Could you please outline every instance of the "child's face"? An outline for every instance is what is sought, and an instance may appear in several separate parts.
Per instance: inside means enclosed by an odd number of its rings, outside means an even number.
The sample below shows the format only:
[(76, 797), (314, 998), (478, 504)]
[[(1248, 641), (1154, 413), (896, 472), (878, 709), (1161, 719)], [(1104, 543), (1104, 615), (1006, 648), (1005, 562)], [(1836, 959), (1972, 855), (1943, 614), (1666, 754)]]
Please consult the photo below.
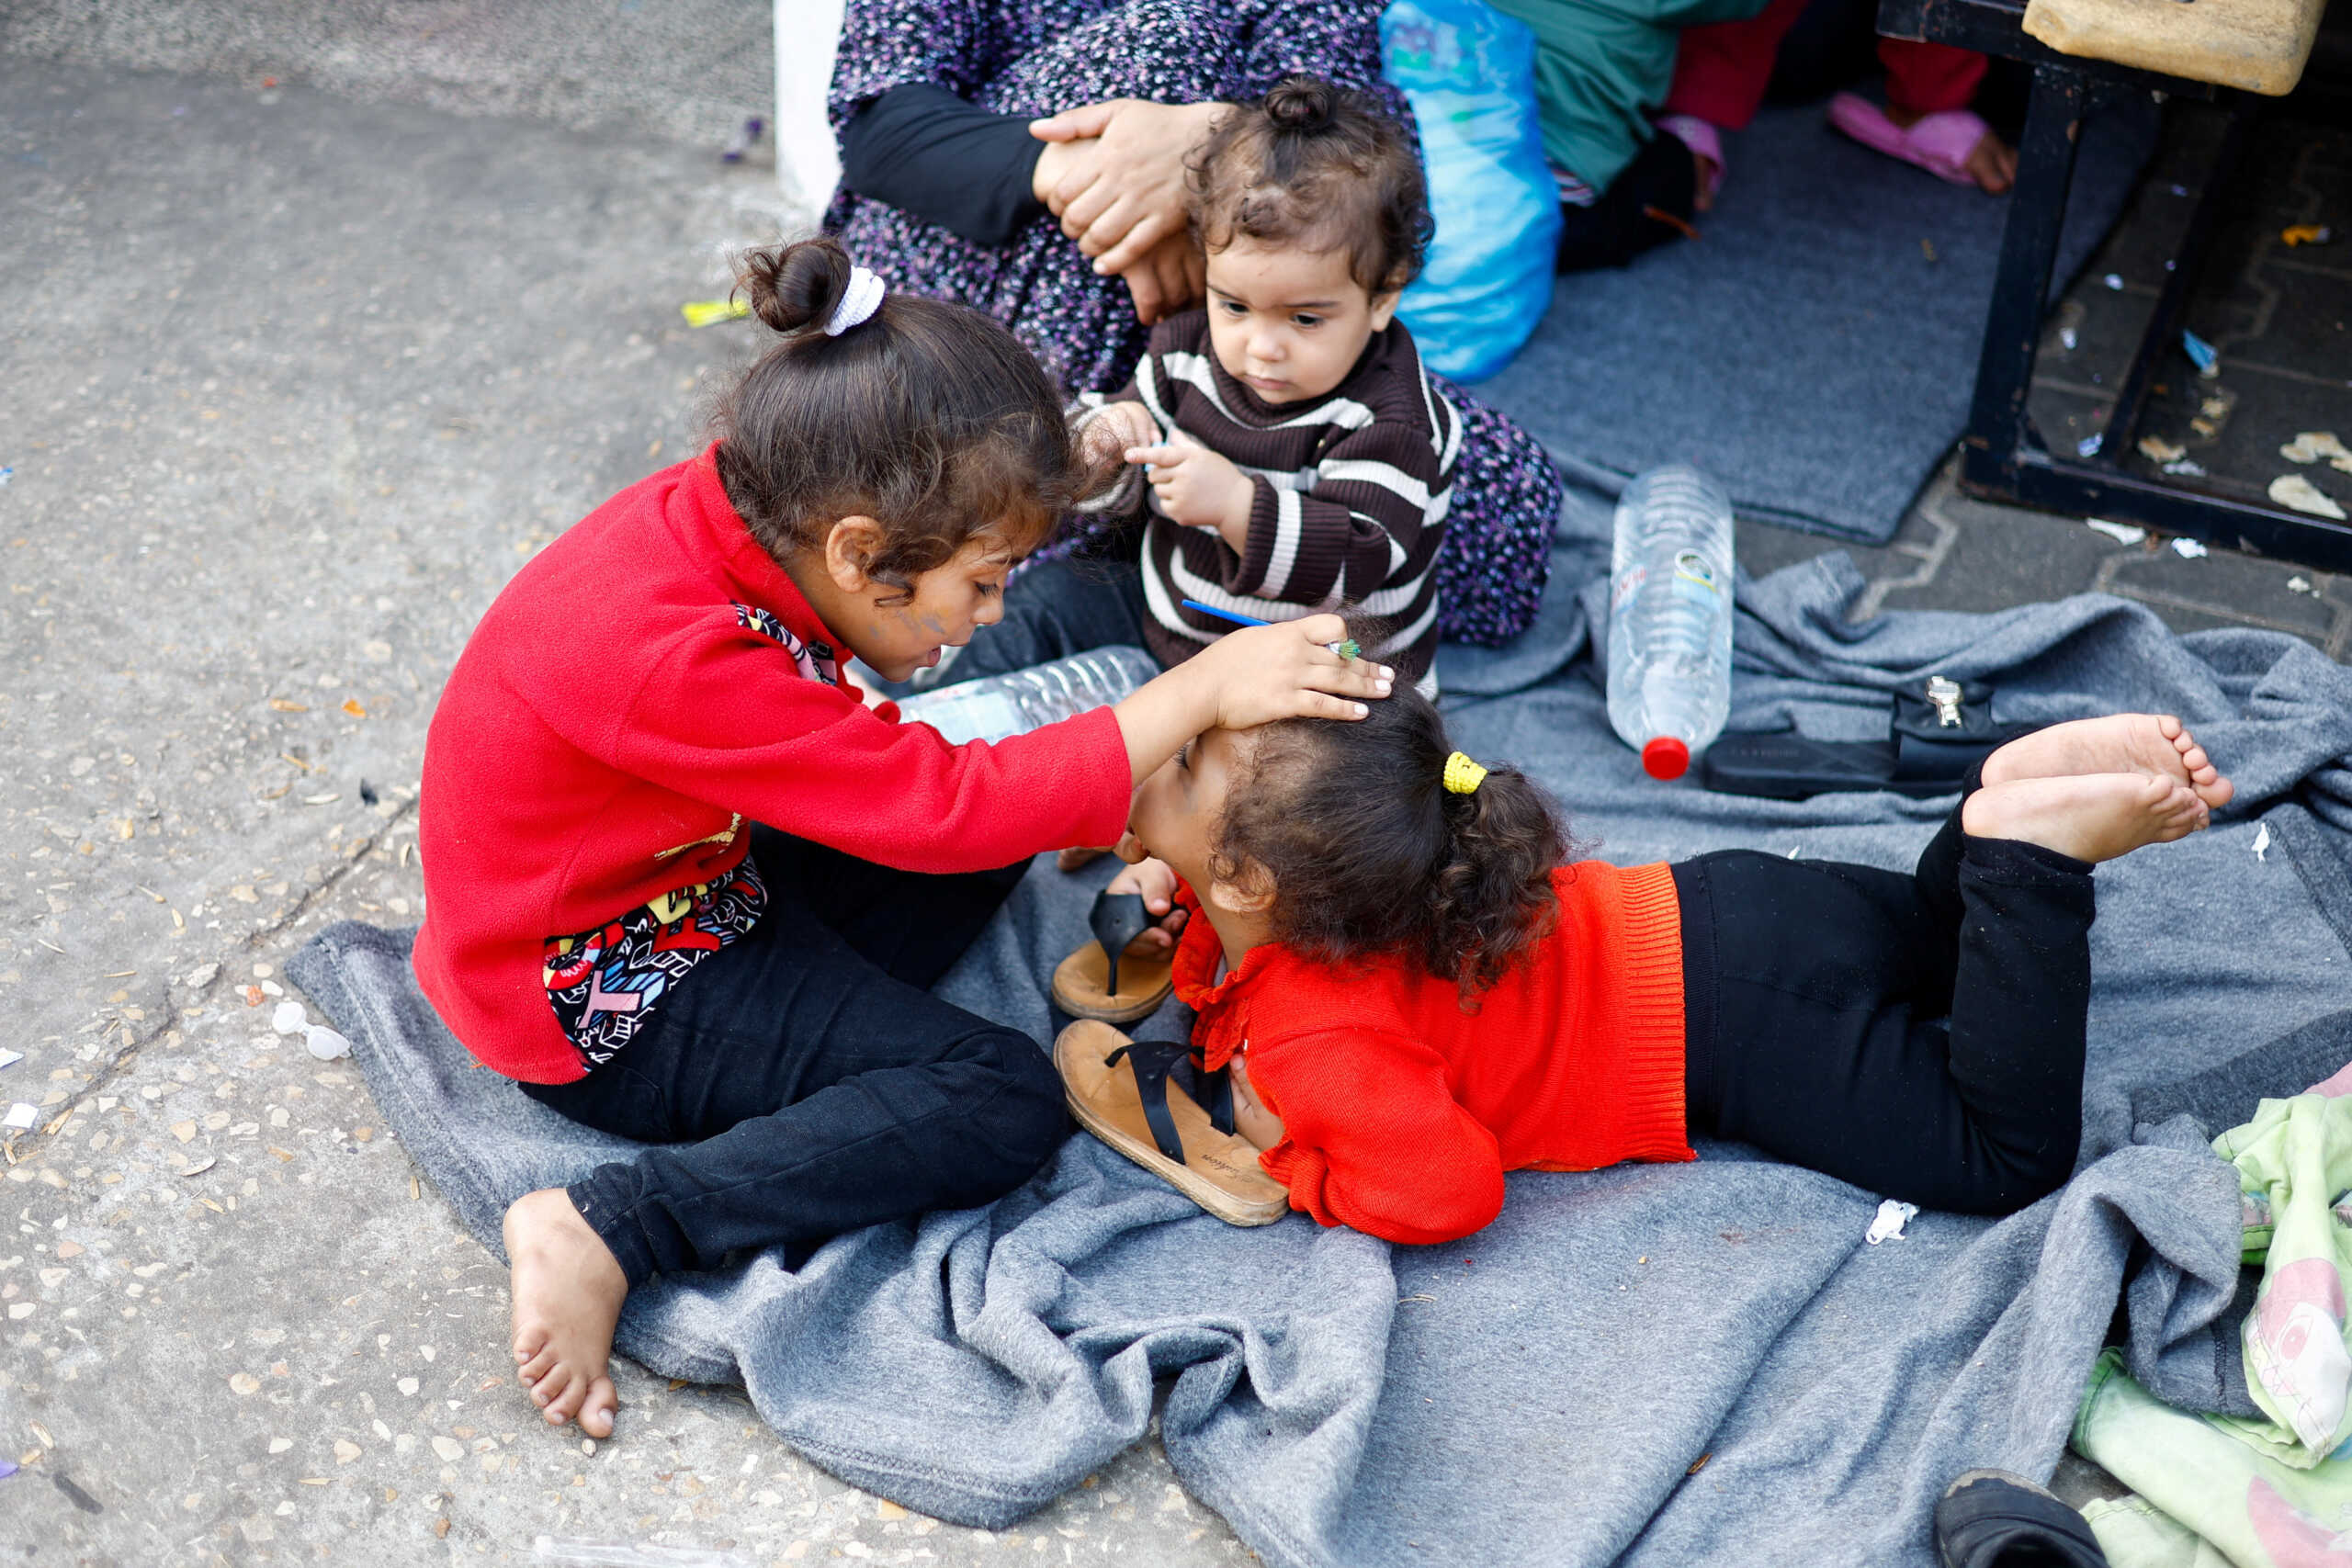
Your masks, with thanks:
[(1119, 855), (1132, 863), (1148, 856), (1167, 863), (1204, 898), (1211, 891), (1210, 860), (1229, 786), (1242, 762), (1236, 731), (1215, 728), (1197, 736), (1138, 785), (1133, 796), (1127, 833), (1118, 847)]
[(976, 629), (1001, 620), (1003, 582), (1017, 558), (999, 536), (980, 535), (968, 541), (949, 562), (915, 577), (909, 599), (889, 604), (904, 591), (855, 571), (832, 574), (832, 603), (815, 604), (829, 628), (848, 644), (850, 650), (886, 679), (898, 682), (937, 663), (944, 647), (967, 644)]
[(1373, 334), (1385, 328), (1394, 313), (1396, 293), (1372, 295), (1352, 277), (1345, 251), (1311, 252), (1267, 246), (1238, 237), (1232, 244), (1206, 255), (1207, 313), (1213, 349), (1222, 367), (1269, 403), (1283, 404), (1319, 397), (1340, 385)]

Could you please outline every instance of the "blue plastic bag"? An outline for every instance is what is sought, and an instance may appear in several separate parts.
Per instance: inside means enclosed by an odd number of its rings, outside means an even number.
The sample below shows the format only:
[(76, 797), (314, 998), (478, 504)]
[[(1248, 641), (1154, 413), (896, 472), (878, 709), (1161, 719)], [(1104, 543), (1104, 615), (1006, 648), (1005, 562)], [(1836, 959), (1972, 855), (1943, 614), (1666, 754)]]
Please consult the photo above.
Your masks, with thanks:
[(1472, 381), (1496, 373), (1519, 351), (1550, 304), (1561, 219), (1555, 186), (1544, 158), (1533, 84), (1534, 36), (1525, 25), (1477, 0), (1394, 0), (1380, 20), (1385, 77), (1406, 95), (1419, 125), (1436, 230), (1421, 276), (1404, 292), (1398, 308), (1426, 363), (1447, 376)]

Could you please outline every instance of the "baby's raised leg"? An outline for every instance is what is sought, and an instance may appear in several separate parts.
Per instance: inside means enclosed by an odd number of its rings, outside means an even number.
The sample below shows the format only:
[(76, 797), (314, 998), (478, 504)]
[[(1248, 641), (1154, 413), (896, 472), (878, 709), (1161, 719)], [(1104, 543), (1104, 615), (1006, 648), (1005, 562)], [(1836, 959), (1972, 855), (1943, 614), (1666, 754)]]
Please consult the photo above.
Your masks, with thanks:
[(520, 1380), (551, 1427), (575, 1420), (591, 1438), (610, 1436), (618, 1400), (608, 1372), (612, 1338), (628, 1287), (622, 1268), (563, 1189), (553, 1188), (528, 1193), (508, 1208), (502, 1227), (511, 1267), (513, 1351)]
[(2171, 715), (2121, 714), (2054, 725), (2012, 740), (1993, 752), (1984, 764), (1981, 780), (1987, 785), (2026, 779), (2105, 773), (2139, 773), (2177, 781), (2192, 789), (2208, 807), (2219, 809), (2233, 796), (2233, 785), (2217, 768), (2179, 719)]
[(2146, 845), (2177, 840), (2208, 825), (2211, 812), (2205, 801), (2185, 781), (2152, 773), (2119, 772), (2018, 779), (1988, 784), (1968, 796), (1962, 808), (1962, 828), (1971, 837), (2032, 843), (2089, 863), (2110, 860)]

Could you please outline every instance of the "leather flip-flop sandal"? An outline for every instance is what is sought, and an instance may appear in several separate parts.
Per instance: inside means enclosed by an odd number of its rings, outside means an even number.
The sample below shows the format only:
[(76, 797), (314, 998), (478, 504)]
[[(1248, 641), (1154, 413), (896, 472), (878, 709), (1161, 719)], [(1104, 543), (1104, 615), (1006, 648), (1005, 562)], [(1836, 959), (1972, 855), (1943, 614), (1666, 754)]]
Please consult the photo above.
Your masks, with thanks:
[(1172, 955), (1156, 956), (1129, 953), (1126, 949), (1154, 923), (1141, 895), (1105, 893), (1097, 896), (1090, 913), (1090, 925), (1097, 939), (1071, 953), (1055, 970), (1050, 989), (1055, 1002), (1070, 1017), (1118, 1023), (1133, 1022), (1153, 1013), (1172, 992)]
[(1170, 1070), (1190, 1055), (1188, 1046), (1173, 1042), (1135, 1042), (1103, 1022), (1082, 1019), (1061, 1031), (1054, 1053), (1070, 1109), (1081, 1124), (1108, 1145), (1165, 1179), (1217, 1218), (1238, 1226), (1263, 1225), (1280, 1219), (1289, 1211), (1288, 1190), (1260, 1167), (1257, 1148), (1234, 1132), (1230, 1080), (1223, 1070), (1208, 1077), (1204, 1086), (1210, 1103), (1205, 1109), (1170, 1078)]

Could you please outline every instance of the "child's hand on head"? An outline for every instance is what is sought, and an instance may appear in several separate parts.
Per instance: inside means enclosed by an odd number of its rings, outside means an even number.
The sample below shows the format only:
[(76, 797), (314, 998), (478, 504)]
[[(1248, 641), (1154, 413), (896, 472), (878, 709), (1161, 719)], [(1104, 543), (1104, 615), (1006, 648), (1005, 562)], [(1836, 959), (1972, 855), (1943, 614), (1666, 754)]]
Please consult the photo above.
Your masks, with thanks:
[(1214, 682), (1215, 728), (1242, 729), (1291, 717), (1359, 719), (1368, 711), (1357, 698), (1376, 699), (1390, 694), (1394, 670), (1363, 659), (1343, 660), (1329, 647), (1348, 637), (1346, 624), (1337, 614), (1317, 614), (1271, 626), (1241, 628), (1226, 635), (1178, 668)]
[(1253, 498), (1252, 483), (1231, 461), (1177, 431), (1163, 444), (1131, 446), (1125, 454), (1127, 462), (1148, 464), (1148, 479), (1163, 512), (1181, 525), (1217, 529), (1238, 552), (1244, 547)]
[(1173, 899), (1180, 881), (1175, 872), (1161, 861), (1148, 858), (1125, 867), (1104, 889), (1113, 894), (1139, 894), (1144, 897), (1146, 909), (1158, 919), (1127, 950), (1132, 953), (1139, 951), (1156, 957), (1171, 952), (1186, 920), (1188, 912), (1176, 907)]

